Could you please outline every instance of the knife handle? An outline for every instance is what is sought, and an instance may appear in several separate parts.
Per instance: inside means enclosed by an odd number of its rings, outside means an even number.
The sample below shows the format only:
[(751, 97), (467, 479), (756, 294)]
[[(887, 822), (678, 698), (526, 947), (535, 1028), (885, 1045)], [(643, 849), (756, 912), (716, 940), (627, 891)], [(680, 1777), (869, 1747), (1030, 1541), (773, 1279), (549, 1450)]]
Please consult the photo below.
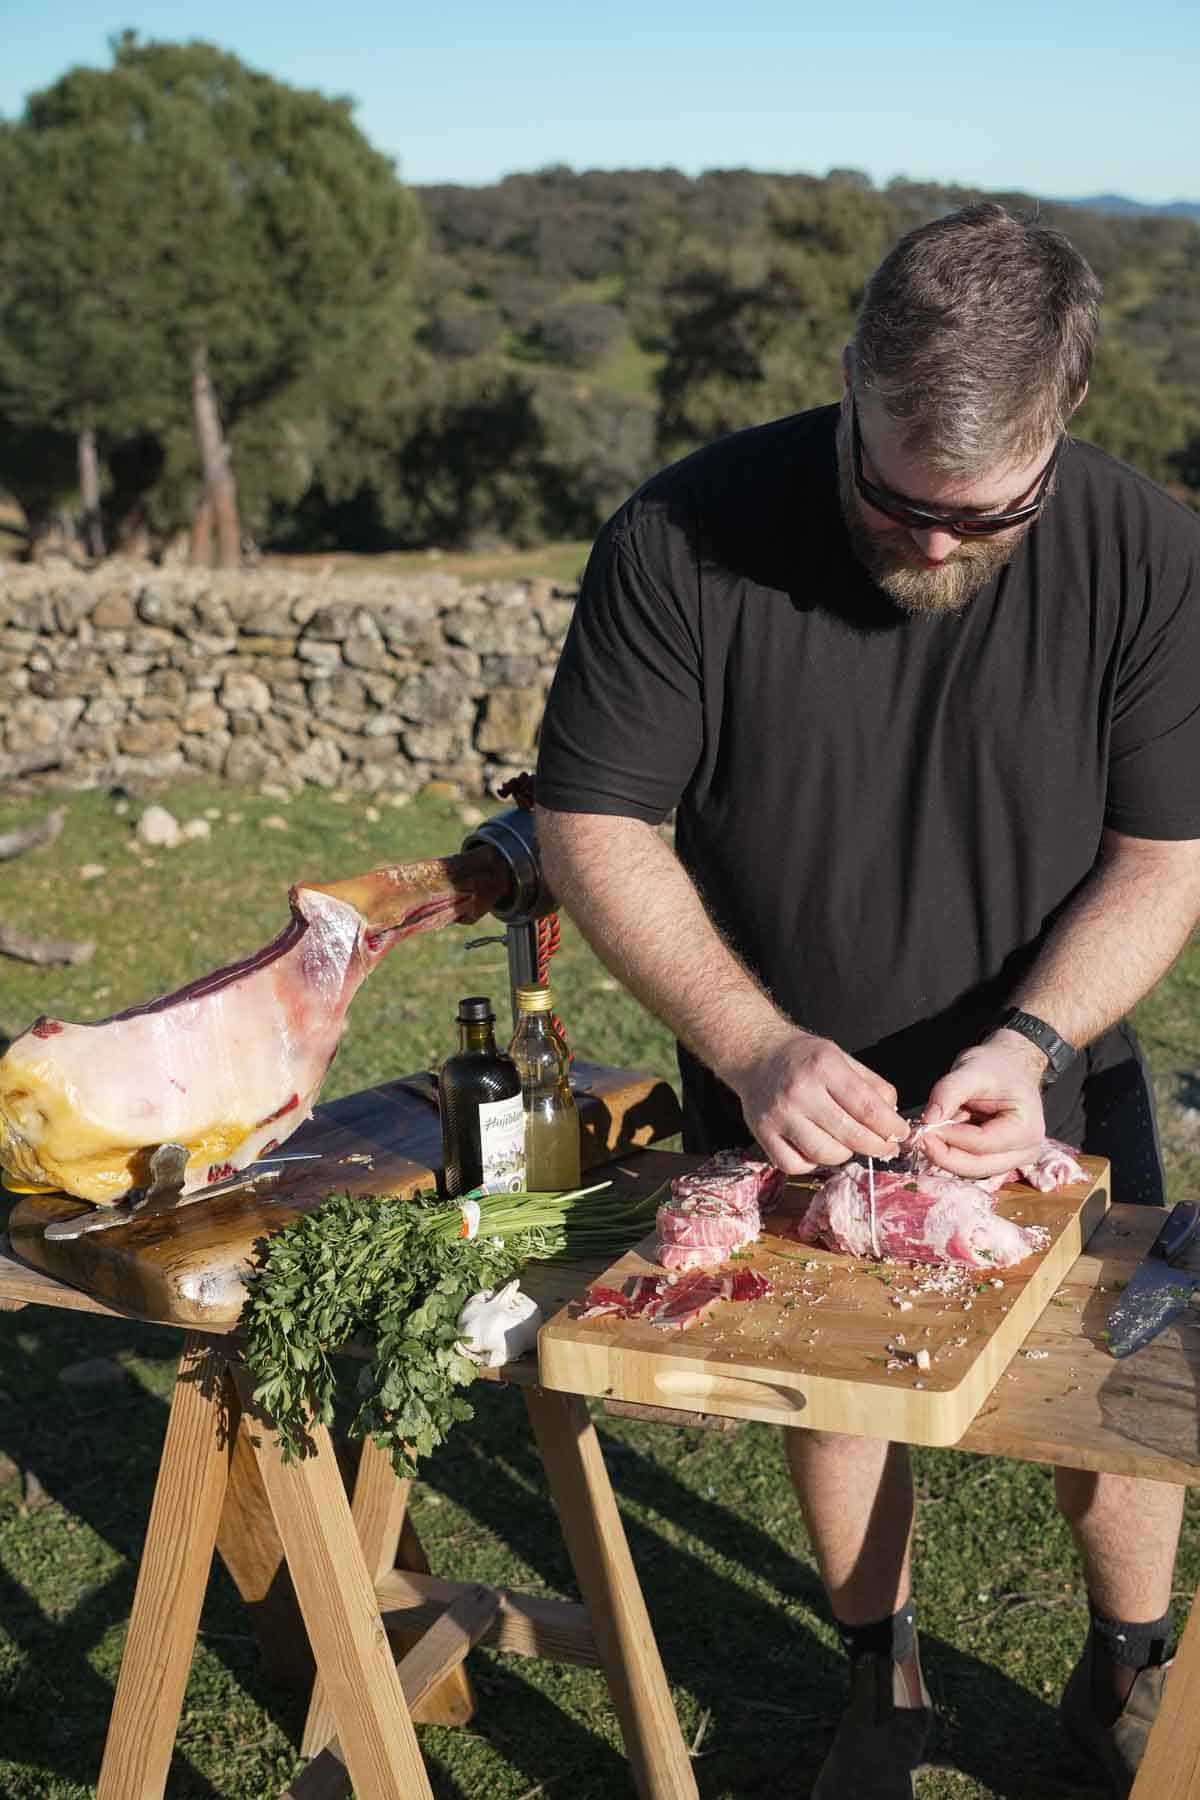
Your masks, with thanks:
[(1175, 1205), (1165, 1221), (1148, 1253), (1148, 1257), (1170, 1263), (1182, 1253), (1192, 1240), (1200, 1223), (1200, 1205), (1181, 1201)]

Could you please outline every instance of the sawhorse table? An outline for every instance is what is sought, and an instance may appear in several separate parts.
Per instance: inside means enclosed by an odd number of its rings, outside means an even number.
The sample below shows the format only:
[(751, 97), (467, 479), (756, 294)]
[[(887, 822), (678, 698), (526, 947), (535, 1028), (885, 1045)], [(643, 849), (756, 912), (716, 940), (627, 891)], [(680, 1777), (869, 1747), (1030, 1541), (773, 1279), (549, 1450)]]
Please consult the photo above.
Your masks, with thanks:
[[(624, 1738), (632, 1783), (642, 1800), (695, 1800), (696, 1786), (594, 1427), (581, 1397), (541, 1392), (532, 1359), (500, 1373), (519, 1383), (583, 1603), (546, 1600), (394, 1566), (405, 1531), (408, 1488), (373, 1444), (365, 1442), (350, 1503), (332, 1439), (321, 1424), (311, 1426), (313, 1455), (287, 1464), (272, 1424), (256, 1406), (235, 1337), (191, 1331), (184, 1340), (97, 1790), (98, 1800), (160, 1800), (167, 1790), (168, 1771), (215, 1545), (251, 1609), (262, 1605), (285, 1560), (315, 1660), (316, 1678), (302, 1748), (312, 1758), (281, 1800), (333, 1800), (353, 1788), (359, 1800), (433, 1800), (412, 1720), (438, 1694), (444, 1723), (470, 1716), (460, 1665), (474, 1644), (603, 1668)], [(0, 1240), (0, 1310), (37, 1305), (132, 1317), (17, 1260)], [(560, 1270), (543, 1277), (565, 1299), (582, 1281)], [(398, 1663), (388, 1634), (406, 1648)]]
[[(315, 1653), (318, 1675), (303, 1746), (314, 1758), (288, 1791), (293, 1800), (327, 1800), (353, 1783), (361, 1800), (411, 1800), (431, 1794), (410, 1719), (436, 1693), (450, 1717), (470, 1704), (452, 1685), (472, 1644), (601, 1665), (608, 1679), (638, 1793), (659, 1800), (694, 1800), (695, 1784), (593, 1427), (579, 1395), (541, 1392), (532, 1365), (512, 1365), (502, 1377), (521, 1384), (584, 1604), (540, 1600), (392, 1566), (406, 1523), (407, 1488), (373, 1447), (365, 1447), (351, 1506), (330, 1441), (318, 1427), (315, 1457), (285, 1466), (269, 1423), (256, 1414), (233, 1339), (196, 1332), (185, 1341), (98, 1792), (100, 1800), (155, 1800), (162, 1795), (214, 1542), (251, 1607), (260, 1605), (285, 1559)], [(1016, 1358), (957, 1447), (965, 1451), (1141, 1476), (1179, 1485), (1200, 1485), (1200, 1330), (1183, 1322), (1127, 1362), (1115, 1363), (1098, 1343), (1111, 1295), (1145, 1253), (1161, 1220), (1150, 1208), (1113, 1206)], [(1200, 1800), (1200, 1601), (1194, 1603), (1134, 1795), (1136, 1800)], [(0, 1306), (43, 1304), (123, 1316), (118, 1310), (5, 1256), (0, 1259)], [(586, 1273), (539, 1271), (552, 1284), (537, 1295), (548, 1315), (582, 1287)], [(669, 1170), (680, 1160), (648, 1149), (636, 1160)], [(386, 1638), (389, 1630), (411, 1647), (396, 1667)], [(712, 1395), (707, 1412), (738, 1414)]]

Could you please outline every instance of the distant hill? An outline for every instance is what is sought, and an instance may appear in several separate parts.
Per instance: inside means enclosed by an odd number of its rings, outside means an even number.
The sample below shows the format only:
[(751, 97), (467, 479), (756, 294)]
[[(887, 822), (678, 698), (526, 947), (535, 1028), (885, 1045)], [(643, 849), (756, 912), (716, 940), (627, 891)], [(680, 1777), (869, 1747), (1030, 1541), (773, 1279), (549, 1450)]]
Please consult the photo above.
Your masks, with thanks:
[(1059, 199), (1055, 203), (1114, 215), (1169, 216), (1186, 218), (1200, 223), (1200, 201), (1181, 200), (1160, 205), (1143, 203), (1122, 195), (1108, 193), (1070, 199)]

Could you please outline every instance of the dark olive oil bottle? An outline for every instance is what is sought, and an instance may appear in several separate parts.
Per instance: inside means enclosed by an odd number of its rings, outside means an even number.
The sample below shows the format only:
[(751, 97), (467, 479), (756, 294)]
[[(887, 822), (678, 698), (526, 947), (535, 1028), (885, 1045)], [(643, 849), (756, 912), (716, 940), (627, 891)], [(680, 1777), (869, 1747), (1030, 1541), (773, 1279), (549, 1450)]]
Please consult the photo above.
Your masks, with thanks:
[(497, 1049), (494, 1033), (495, 1016), (488, 997), (475, 996), (461, 999), (458, 1007), (459, 1049), (443, 1063), (438, 1081), (446, 1196), (454, 1199), (476, 1188), (492, 1192), (519, 1192), (525, 1188), (524, 1118), (521, 1079), (512, 1058)]

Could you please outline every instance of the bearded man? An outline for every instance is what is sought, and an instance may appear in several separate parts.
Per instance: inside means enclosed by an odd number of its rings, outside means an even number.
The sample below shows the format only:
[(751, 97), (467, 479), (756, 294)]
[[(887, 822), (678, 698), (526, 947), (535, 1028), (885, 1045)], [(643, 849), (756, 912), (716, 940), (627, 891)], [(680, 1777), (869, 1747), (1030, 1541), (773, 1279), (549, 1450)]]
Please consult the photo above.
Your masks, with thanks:
[[(981, 203), (908, 233), (871, 278), (845, 359), (842, 403), (727, 436), (651, 479), (606, 526), (594, 549), (546, 710), (537, 778), (539, 836), (549, 883), (613, 973), (678, 1035), (687, 1149), (705, 1152), (754, 1140), (788, 1174), (894, 1149), (914, 1105), (943, 1129), (925, 1140), (934, 1163), (969, 1178), (1011, 1169), (1049, 1133), (1111, 1160), (1114, 1198), (1164, 1203), (1150, 1086), (1126, 1014), (1171, 965), (1200, 913), (1200, 520), (1138, 474), (1066, 433), (1088, 385), (1101, 292), (1090, 268), (1061, 234)], [(913, 1487), (904, 1446), (797, 1429), (785, 1434), (792, 1472), (822, 1578), (850, 1660), (851, 1702), (814, 1790), (822, 1800), (902, 1800), (923, 1757), (931, 1713), (914, 1634), (910, 1571)], [(1121, 1795), (1128, 1792), (1163, 1690), (1182, 1490), (1123, 1477), (1057, 1470), (1057, 1496), (1082, 1558), (1092, 1618), (1063, 1700), (1063, 1722)], [(676, 812), (674, 851), (656, 828)]]

